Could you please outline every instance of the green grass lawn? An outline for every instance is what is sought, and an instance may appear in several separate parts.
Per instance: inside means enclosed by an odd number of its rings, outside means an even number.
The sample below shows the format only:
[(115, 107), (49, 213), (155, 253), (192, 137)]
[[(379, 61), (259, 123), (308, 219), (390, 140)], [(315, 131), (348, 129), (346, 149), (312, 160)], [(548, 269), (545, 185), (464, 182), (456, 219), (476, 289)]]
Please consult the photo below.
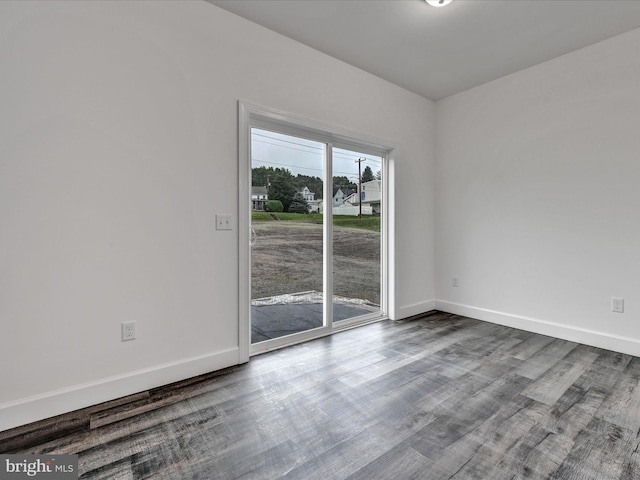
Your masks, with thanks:
[[(311, 214), (288, 213), (280, 212), (276, 213), (258, 212), (253, 211), (252, 214), (252, 222), (282, 221), (291, 221), (301, 223), (309, 223), (322, 224), (324, 215), (315, 213)], [(333, 225), (339, 226), (364, 229), (379, 232), (380, 230), (380, 216), (367, 216), (363, 215), (362, 218), (355, 216), (334, 215), (333, 218)], [(270, 215), (274, 215), (278, 218), (276, 220)]]

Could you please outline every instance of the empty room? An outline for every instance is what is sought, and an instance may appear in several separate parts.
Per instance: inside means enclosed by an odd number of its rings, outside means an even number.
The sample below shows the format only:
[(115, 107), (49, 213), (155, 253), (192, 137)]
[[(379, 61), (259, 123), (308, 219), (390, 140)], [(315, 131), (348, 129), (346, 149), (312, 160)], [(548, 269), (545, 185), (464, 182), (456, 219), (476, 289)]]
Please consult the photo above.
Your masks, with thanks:
[(0, 478), (159, 479), (640, 479), (640, 61), (640, 0), (4, 0), (0, 10)]

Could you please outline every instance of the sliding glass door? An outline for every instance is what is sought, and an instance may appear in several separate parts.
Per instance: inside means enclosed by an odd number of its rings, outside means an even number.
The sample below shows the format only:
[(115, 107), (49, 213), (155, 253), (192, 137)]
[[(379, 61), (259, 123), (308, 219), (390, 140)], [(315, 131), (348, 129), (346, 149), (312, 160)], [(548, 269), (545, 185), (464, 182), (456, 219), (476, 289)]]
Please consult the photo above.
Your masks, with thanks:
[(241, 292), (249, 291), (250, 307), (245, 310), (241, 302), (240, 315), (249, 317), (249, 327), (240, 326), (240, 337), (250, 336), (249, 355), (310, 339), (358, 324), (381, 319), (385, 314), (385, 267), (384, 256), (385, 204), (384, 191), (385, 151), (359, 143), (350, 144), (344, 137), (278, 120), (274, 121), (259, 115), (260, 119), (246, 122), (247, 145), (240, 148), (248, 160), (247, 167), (240, 167), (248, 183), (240, 185), (249, 213), (240, 215), (250, 233), (248, 257), (241, 256), (241, 276), (243, 258), (247, 258), (248, 281), (240, 280)]

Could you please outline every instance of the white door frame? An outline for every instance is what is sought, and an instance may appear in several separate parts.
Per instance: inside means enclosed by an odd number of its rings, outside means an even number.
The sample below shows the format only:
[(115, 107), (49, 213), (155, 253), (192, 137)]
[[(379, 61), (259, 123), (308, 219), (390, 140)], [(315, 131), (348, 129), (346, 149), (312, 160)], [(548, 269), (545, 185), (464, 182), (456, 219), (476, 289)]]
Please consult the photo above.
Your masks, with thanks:
[[(332, 125), (289, 114), (278, 110), (239, 101), (238, 106), (238, 205), (239, 287), (238, 309), (239, 363), (248, 362), (251, 355), (333, 333), (337, 331), (388, 318), (389, 312), (395, 312), (395, 296), (393, 290), (394, 255), (393, 229), (394, 223), (392, 201), (393, 147), (386, 141), (346, 130)], [(381, 313), (340, 322), (340, 327), (332, 326), (331, 317), (325, 323), (326, 327), (296, 334), (294, 339), (281, 336), (281, 341), (272, 343), (270, 348), (251, 348), (251, 231), (251, 127), (270, 129), (275, 127), (282, 133), (303, 136), (329, 145), (329, 151), (333, 147), (348, 149), (376, 155), (383, 157), (382, 207), (381, 243)], [(325, 222), (323, 237), (326, 258), (331, 259), (332, 239), (332, 222)], [(325, 295), (325, 316), (332, 312), (332, 295)], [(325, 267), (325, 285), (330, 288), (332, 279)], [(326, 195), (331, 182), (325, 182), (324, 198), (332, 198)]]

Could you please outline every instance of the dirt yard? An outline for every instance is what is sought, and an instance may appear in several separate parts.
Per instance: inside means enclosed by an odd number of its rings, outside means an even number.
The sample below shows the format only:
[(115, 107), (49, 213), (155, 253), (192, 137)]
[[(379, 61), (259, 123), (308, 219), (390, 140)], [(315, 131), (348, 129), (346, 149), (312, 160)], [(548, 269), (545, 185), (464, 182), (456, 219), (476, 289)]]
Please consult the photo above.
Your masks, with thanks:
[[(322, 225), (286, 221), (274, 222), (254, 222), (253, 227), (257, 235), (256, 243), (252, 248), (252, 298), (256, 299), (278, 295), (310, 291), (322, 291)], [(365, 300), (376, 305), (380, 305), (380, 233), (372, 231), (342, 227), (334, 227), (334, 295)]]

